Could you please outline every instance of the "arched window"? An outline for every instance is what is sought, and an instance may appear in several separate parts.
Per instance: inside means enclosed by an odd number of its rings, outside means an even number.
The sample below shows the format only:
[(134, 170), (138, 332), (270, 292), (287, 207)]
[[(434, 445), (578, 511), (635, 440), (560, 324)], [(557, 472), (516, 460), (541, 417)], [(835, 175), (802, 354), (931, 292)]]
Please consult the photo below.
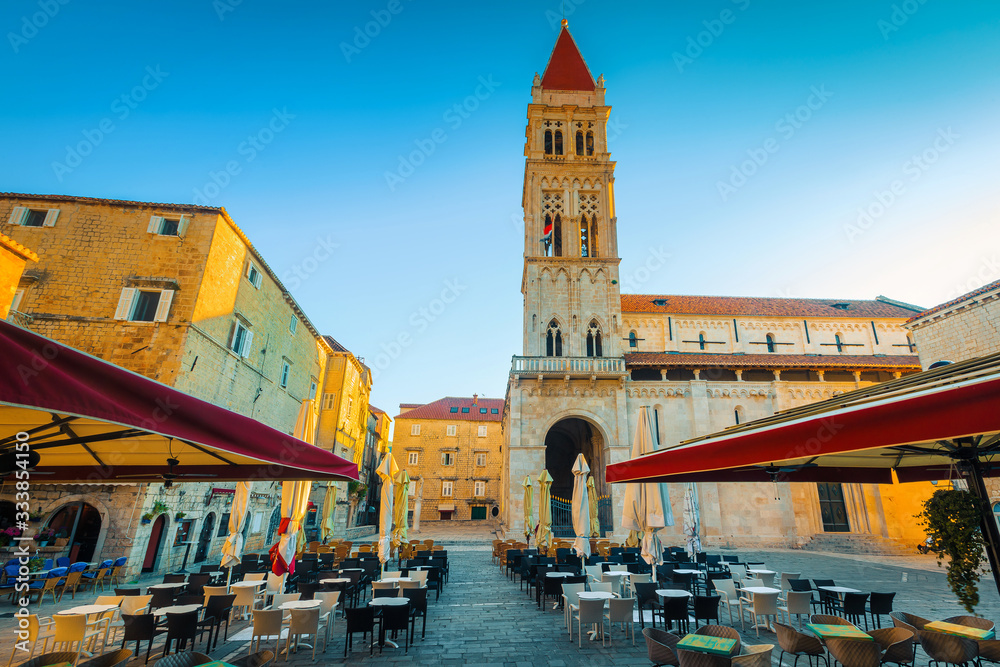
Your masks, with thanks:
[(553, 153), (553, 138), (551, 130), (545, 130), (544, 135), (544, 150), (545, 154), (550, 155)]
[(839, 333), (835, 335), (835, 344), (839, 352), (844, 352), (844, 343)]
[(766, 334), (766, 342), (767, 352), (774, 353), (776, 349), (774, 336), (771, 334)]
[(698, 340), (700, 350), (705, 350), (707, 341), (704, 332), (700, 332)]
[(594, 135), (592, 131), (588, 131), (586, 135), (586, 155), (591, 157), (594, 153)]
[(552, 227), (553, 223), (551, 214), (546, 214), (544, 219), (543, 234), (542, 240), (544, 243), (544, 256), (551, 257), (553, 252), (553, 236), (554, 236)]
[(558, 156), (563, 155), (563, 135), (561, 130), (556, 130), (554, 138), (555, 149), (554, 154)]
[(548, 325), (546, 337), (546, 356), (562, 356), (562, 341), (560, 328), (556, 320), (553, 319)]
[(637, 348), (637, 335), (634, 330), (630, 332), (628, 337), (629, 343), (629, 348)]
[(586, 345), (588, 357), (602, 357), (602, 338), (600, 328), (596, 320), (590, 322), (587, 334)]
[(576, 140), (575, 144), (576, 150), (576, 155), (580, 156), (584, 156), (584, 136), (582, 131), (576, 131)]
[(586, 215), (582, 215), (580, 222), (580, 239), (581, 257), (590, 257), (590, 247), (591, 243), (590, 241), (589, 224)]
[(739, 425), (744, 422), (743, 413), (743, 409), (741, 406), (737, 406), (734, 410), (734, 418), (735, 424)]
[(590, 219), (589, 232), (589, 257), (599, 257), (598, 224), (596, 215), (592, 215)]
[(562, 243), (561, 216), (557, 213), (554, 218), (553, 229), (553, 236), (552, 240), (553, 252), (552, 256), (559, 257), (563, 256)]
[(992, 507), (994, 518), (1000, 525), (1000, 503), (993, 503)]

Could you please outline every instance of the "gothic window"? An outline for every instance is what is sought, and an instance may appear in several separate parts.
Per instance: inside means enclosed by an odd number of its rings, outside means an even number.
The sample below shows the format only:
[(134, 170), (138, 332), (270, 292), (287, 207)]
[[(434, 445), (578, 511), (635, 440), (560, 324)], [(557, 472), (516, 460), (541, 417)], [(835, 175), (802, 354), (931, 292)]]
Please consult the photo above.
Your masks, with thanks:
[(544, 135), (544, 150), (545, 154), (550, 155), (553, 153), (553, 139), (551, 130), (545, 130)]
[(562, 356), (562, 341), (561, 332), (557, 321), (553, 319), (549, 324), (546, 337), (546, 356)]
[(774, 353), (776, 349), (774, 336), (771, 334), (766, 334), (766, 341), (767, 351), (770, 353)]
[(592, 131), (588, 131), (586, 135), (586, 155), (591, 157), (594, 153), (594, 135)]
[(583, 251), (583, 245), (581, 242), (581, 256), (588, 257), (598, 257), (599, 242), (597, 230), (598, 222), (597, 218), (599, 206), (599, 196), (595, 193), (580, 192), (579, 195), (579, 208), (582, 215), (581, 224), (581, 241), (583, 240), (584, 226), (586, 224), (587, 250), (585, 254)]
[(554, 154), (558, 156), (563, 155), (563, 134), (561, 130), (556, 130), (554, 138), (555, 149)]
[(634, 330), (630, 332), (628, 337), (629, 343), (629, 348), (637, 348), (637, 335)]
[(590, 238), (588, 221), (586, 216), (581, 216), (580, 225), (580, 239), (581, 257), (590, 257)]
[(590, 222), (589, 257), (598, 257), (598, 224), (596, 216), (592, 216)]
[(595, 319), (589, 325), (586, 342), (587, 354), (588, 357), (602, 357), (602, 345), (601, 332), (598, 324)]
[(576, 131), (576, 155), (580, 156), (584, 156), (584, 136), (582, 131)]
[(551, 256), (559, 257), (563, 256), (562, 244), (561, 215), (556, 214), (553, 222), (552, 241), (553, 252)]

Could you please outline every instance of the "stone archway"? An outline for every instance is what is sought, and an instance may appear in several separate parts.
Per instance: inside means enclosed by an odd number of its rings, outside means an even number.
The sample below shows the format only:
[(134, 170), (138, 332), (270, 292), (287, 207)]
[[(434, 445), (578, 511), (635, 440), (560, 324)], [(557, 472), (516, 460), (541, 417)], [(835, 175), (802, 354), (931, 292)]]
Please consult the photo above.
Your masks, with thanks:
[(568, 417), (557, 422), (549, 428), (545, 438), (545, 467), (553, 478), (551, 493), (555, 497), (568, 498), (572, 495), (573, 479), (572, 467), (578, 455), (582, 453), (591, 469), (599, 494), (604, 487), (604, 439), (599, 430), (587, 420), (577, 417)]

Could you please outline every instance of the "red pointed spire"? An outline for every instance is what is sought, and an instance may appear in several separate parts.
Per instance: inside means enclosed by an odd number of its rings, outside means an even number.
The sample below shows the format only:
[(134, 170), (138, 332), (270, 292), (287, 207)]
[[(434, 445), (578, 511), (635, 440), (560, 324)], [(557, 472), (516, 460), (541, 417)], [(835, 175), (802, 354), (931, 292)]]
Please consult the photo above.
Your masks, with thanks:
[(541, 84), (543, 88), (551, 90), (594, 91), (596, 87), (595, 82), (580, 52), (567, 27), (568, 22), (564, 20), (561, 31), (542, 77)]

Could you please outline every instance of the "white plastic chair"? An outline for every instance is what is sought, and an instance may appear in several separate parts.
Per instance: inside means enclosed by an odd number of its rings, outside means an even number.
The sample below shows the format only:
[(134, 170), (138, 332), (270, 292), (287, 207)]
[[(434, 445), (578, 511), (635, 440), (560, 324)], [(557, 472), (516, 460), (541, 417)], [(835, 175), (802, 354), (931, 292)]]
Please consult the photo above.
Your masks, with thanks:
[(731, 626), (733, 623), (732, 608), (734, 605), (738, 607), (740, 617), (742, 618), (742, 600), (735, 587), (735, 582), (730, 579), (718, 579), (713, 581), (716, 591), (720, 596), (720, 603), (726, 606), (729, 613), (730, 621)]
[[(314, 663), (316, 658), (316, 646), (319, 642), (320, 607), (314, 607), (307, 609), (295, 609), (289, 610), (291, 615), (286, 643), (286, 660), (290, 654), (293, 636), (296, 651), (298, 647), (299, 638), (305, 635), (312, 636), (312, 655)], [(326, 649), (325, 638), (324, 639), (324, 653)]]
[(579, 597), (579, 593), (585, 590), (587, 584), (582, 583), (578, 584), (563, 584), (562, 589), (563, 593), (562, 598), (564, 609), (564, 622), (570, 634), (570, 640), (572, 637), (572, 616), (578, 606)]
[(283, 610), (266, 610), (254, 609), (252, 615), (252, 635), (249, 647), (249, 654), (254, 653), (254, 642), (256, 639), (257, 645), (257, 651), (260, 651), (260, 646), (262, 638), (276, 637), (275, 652), (275, 656), (279, 655), (279, 647), (283, 622)]
[(753, 595), (752, 611), (755, 629), (758, 637), (760, 627), (757, 619), (762, 616), (765, 617), (765, 622), (770, 628), (770, 624), (767, 617), (773, 617), (777, 620), (778, 611), (777, 606), (777, 601), (778, 593), (757, 593)]
[(635, 645), (634, 624), (634, 620), (635, 598), (615, 598), (608, 600), (608, 609), (605, 615), (610, 629), (616, 623), (622, 624), (627, 638), (631, 629), (632, 644)]
[(806, 615), (807, 619), (811, 614), (811, 591), (806, 591), (802, 592), (790, 591), (786, 593), (785, 605), (778, 606), (778, 610), (785, 613), (789, 625), (791, 625), (791, 616), (795, 614), (798, 618), (800, 629), (802, 628), (802, 622), (801, 617)]
[(579, 607), (575, 615), (577, 620), (578, 640), (578, 645), (582, 648), (582, 627), (585, 625), (600, 625), (600, 631), (602, 642), (602, 648), (605, 644), (604, 623), (604, 614), (605, 600), (601, 599), (594, 600), (584, 599), (578, 599)]

